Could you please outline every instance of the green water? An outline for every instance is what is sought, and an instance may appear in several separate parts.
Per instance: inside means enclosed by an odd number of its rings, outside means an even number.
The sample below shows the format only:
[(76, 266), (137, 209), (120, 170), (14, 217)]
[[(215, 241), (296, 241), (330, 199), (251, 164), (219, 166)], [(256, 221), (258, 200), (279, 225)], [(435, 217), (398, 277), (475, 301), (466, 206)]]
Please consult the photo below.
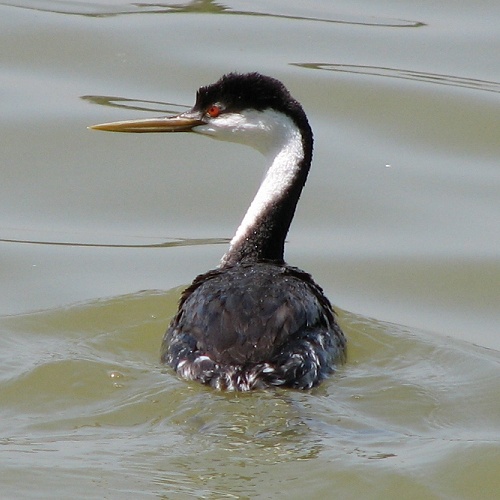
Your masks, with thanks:
[[(0, 481), (2, 498), (384, 498), (496, 498), (500, 489), (500, 257), (499, 191), (500, 69), (500, 9), (496, 2), (421, 4), (409, 2), (252, 2), (151, 4), (30, 0), (0, 3), (0, 133)], [(288, 239), (287, 261), (311, 272), (334, 303), (349, 341), (348, 362), (320, 387), (310, 392), (275, 391), (228, 395), (179, 380), (159, 363), (159, 345), (182, 289), (195, 275), (216, 265), (262, 177), (262, 158), (249, 149), (186, 134), (137, 136), (91, 132), (85, 128), (93, 123), (176, 112), (193, 103), (195, 90), (230, 70), (256, 70), (281, 78), (306, 109), (315, 133), (315, 160)]]

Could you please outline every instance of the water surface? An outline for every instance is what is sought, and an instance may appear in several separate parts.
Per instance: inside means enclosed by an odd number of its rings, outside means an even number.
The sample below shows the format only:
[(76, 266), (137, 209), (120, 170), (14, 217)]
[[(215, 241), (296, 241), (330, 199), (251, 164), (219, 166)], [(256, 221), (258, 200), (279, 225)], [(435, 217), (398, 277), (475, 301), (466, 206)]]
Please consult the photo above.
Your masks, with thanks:
[[(327, 498), (334, 492), (339, 498), (494, 498), (500, 486), (500, 350), (499, 321), (500, 277), (499, 176), (500, 10), (495, 1), (419, 5), (409, 2), (252, 2), (131, 3), (127, 2), (20, 1), (0, 2), (1, 84), (0, 283), (0, 446), (2, 494), (7, 498), (159, 498)], [(310, 392), (272, 391), (243, 395), (219, 393), (179, 380), (158, 363), (160, 341), (182, 288), (197, 274), (215, 266), (261, 179), (263, 163), (256, 151), (187, 134), (140, 136), (98, 133), (86, 129), (91, 123), (179, 112), (192, 104), (196, 88), (230, 71), (260, 71), (281, 79), (305, 106), (315, 133), (315, 161), (288, 239), (287, 260), (313, 273), (335, 305), (349, 340), (348, 362), (321, 387)]]

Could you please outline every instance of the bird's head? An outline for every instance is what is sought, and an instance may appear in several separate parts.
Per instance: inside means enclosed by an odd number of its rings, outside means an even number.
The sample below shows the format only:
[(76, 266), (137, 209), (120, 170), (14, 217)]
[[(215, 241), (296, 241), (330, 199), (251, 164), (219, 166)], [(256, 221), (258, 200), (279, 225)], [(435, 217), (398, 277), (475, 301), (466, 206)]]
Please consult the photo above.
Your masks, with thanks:
[(230, 73), (220, 78), (217, 82), (200, 88), (197, 93), (195, 104), (191, 110), (175, 116), (122, 121), (95, 125), (91, 129), (119, 132), (146, 133), (157, 132), (183, 132), (190, 131), (222, 140), (249, 145), (265, 154), (271, 153), (282, 144), (293, 130), (307, 129), (310, 133), (310, 128), (301, 105), (293, 98), (281, 82), (273, 78), (256, 73)]

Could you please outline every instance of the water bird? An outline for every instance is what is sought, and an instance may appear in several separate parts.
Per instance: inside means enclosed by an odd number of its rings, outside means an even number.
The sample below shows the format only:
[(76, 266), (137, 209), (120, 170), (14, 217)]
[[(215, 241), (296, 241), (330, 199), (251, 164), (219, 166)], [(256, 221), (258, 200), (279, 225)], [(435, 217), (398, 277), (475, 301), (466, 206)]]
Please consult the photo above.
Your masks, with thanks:
[(215, 82), (198, 90), (194, 107), (189, 111), (175, 116), (124, 121), (96, 125), (89, 128), (118, 132), (192, 132), (222, 140), (249, 145), (261, 152), (270, 163), (265, 177), (218, 267), (198, 276), (182, 294), (177, 311), (164, 336), (161, 349), (161, 361), (171, 366), (184, 379), (195, 380), (221, 390), (245, 391), (280, 386), (306, 390), (318, 384), (333, 371), (336, 363), (344, 359), (346, 339), (337, 322), (334, 310), (320, 287), (308, 273), (287, 264), (284, 259), (285, 239), (311, 165), (313, 145), (313, 134), (304, 110), (279, 80), (257, 73), (228, 73)]

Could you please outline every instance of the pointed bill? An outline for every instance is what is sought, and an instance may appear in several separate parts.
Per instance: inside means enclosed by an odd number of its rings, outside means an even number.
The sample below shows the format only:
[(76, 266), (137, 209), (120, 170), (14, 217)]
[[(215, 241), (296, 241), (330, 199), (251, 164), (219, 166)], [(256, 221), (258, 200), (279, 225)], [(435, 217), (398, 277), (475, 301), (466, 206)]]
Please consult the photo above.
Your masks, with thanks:
[(121, 121), (99, 124), (88, 127), (90, 129), (117, 132), (142, 133), (175, 132), (190, 131), (195, 127), (204, 123), (200, 118), (198, 114), (192, 113), (185, 113), (175, 116)]

